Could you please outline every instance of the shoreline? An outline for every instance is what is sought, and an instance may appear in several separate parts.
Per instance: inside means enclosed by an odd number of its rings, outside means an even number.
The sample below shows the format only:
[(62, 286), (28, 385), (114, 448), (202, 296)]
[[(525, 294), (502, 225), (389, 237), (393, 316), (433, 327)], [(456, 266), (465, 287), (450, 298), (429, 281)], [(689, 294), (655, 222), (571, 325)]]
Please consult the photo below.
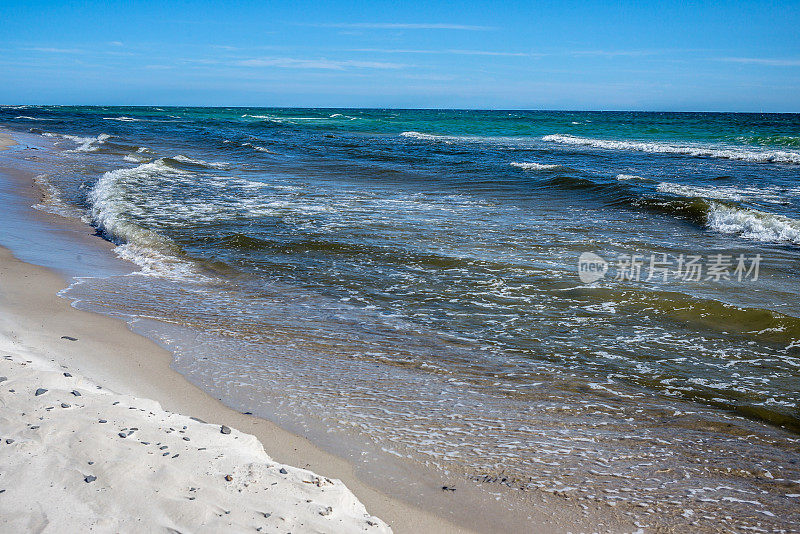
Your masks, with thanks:
[[(465, 532), (469, 531), (383, 494), (359, 481), (348, 463), (318, 448), (303, 438), (292, 434), (263, 419), (240, 413), (227, 407), (192, 384), (170, 367), (172, 354), (148, 339), (131, 331), (123, 321), (71, 307), (67, 301), (56, 294), (67, 285), (61, 277), (48, 269), (18, 260), (6, 247), (0, 246), (0, 312), (0, 335), (4, 343), (13, 340), (13, 345), (26, 351), (43, 361), (51, 360), (75, 373), (88, 377), (105, 390), (144, 399), (154, 399), (167, 411), (228, 427), (253, 436), (267, 448), (270, 455), (284, 463), (318, 471), (327, 476), (345, 481), (347, 488), (358, 496), (370, 512), (392, 524), (395, 532)], [(76, 338), (75, 342), (60, 336)]]
[[(54, 266), (45, 242), (32, 246), (28, 240), (36, 238), (26, 224), (9, 233), (28, 232), (10, 249), (0, 248), (0, 271), (16, 271), (14, 280), (0, 280), (0, 288), (22, 287), (15, 296), (17, 304), (3, 296), (0, 300), (0, 309), (19, 320), (13, 326), (15, 333), (46, 355), (59, 354), (59, 363), (90, 377), (105, 389), (158, 401), (165, 410), (228, 426), (256, 437), (274, 459), (280, 462), (316, 471), (321, 475), (341, 480), (370, 513), (385, 521), (397, 532), (494, 532), (498, 530), (543, 532), (592, 531), (626, 532), (635, 530), (628, 521), (611, 511), (581, 508), (555, 495), (511, 491), (501, 495), (480, 487), (480, 483), (457, 478), (459, 492), (442, 491), (443, 484), (450, 484), (452, 478), (427, 470), (419, 472), (390, 458), (376, 471), (364, 470), (357, 455), (366, 453), (366, 449), (347, 451), (328, 443), (324, 435), (301, 436), (275, 422), (237, 411), (212, 396), (175, 369), (173, 353), (137, 330), (127, 321), (97, 312), (81, 310), (68, 298), (57, 296), (82, 269), (96, 270), (102, 261), (78, 254), (79, 263)], [(100, 269), (131, 271), (133, 267), (111, 254), (112, 244), (88, 232), (85, 224), (29, 207), (41, 200), (41, 193), (34, 181), (34, 170), (27, 166), (25, 170), (15, 167), (0, 169), (15, 190), (12, 195), (30, 221), (42, 221), (46, 227), (44, 232), (75, 241), (75, 247), (94, 251), (95, 256), (106, 258), (113, 267), (103, 265)], [(33, 334), (45, 324), (50, 332), (64, 332), (50, 340)], [(60, 341), (61, 335), (79, 338), (78, 344)], [(25, 252), (25, 258), (14, 258), (14, 250)], [(36, 278), (35, 283), (21, 284), (24, 278)], [(10, 329), (3, 323), (0, 335)], [(7, 234), (0, 245), (6, 245)], [(40, 159), (32, 155), (24, 159)]]
[[(326, 477), (342, 480), (371, 513), (389, 523), (396, 532), (471, 532), (468, 529), (382, 493), (359, 479), (350, 463), (320, 449), (304, 438), (287, 431), (267, 420), (237, 412), (192, 384), (171, 367), (172, 353), (145, 337), (134, 332), (124, 320), (74, 308), (70, 301), (57, 295), (70, 284), (65, 274), (18, 258), (6, 245), (10, 235), (4, 235), (0, 244), (0, 335), (4, 345), (12, 342), (15, 347), (23, 347), (35, 359), (55, 361), (57, 365), (68, 367), (72, 374), (85, 376), (105, 390), (158, 402), (164, 410), (231, 428), (253, 436), (265, 447), (271, 456), (282, 463), (314, 470)], [(0, 145), (4, 148), (18, 144), (8, 135), (0, 135)], [(18, 189), (27, 177), (16, 176)], [(76, 338), (76, 342), (65, 340), (61, 336)], [(32, 193), (29, 189), (21, 192), (27, 196)]]

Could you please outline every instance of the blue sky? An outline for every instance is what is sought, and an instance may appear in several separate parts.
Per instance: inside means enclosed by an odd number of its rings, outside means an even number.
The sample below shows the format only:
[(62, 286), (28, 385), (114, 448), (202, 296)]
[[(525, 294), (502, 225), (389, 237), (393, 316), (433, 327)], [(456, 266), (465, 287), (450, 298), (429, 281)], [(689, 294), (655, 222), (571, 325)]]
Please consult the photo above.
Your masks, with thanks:
[(69, 2), (5, 1), (0, 9), (0, 103), (50, 103), (54, 104), (319, 106), (473, 108), (779, 111), (800, 112), (800, 2), (553, 2), (427, 2)]

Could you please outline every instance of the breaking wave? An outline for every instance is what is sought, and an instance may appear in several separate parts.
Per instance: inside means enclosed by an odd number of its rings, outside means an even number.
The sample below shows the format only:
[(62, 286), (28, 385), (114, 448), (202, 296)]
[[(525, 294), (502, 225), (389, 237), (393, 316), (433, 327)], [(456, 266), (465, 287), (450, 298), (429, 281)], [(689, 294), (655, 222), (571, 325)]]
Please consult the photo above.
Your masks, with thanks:
[(800, 164), (800, 152), (776, 150), (757, 150), (735, 147), (714, 147), (690, 144), (674, 144), (670, 143), (611, 140), (587, 138), (570, 135), (557, 134), (542, 136), (543, 141), (570, 145), (583, 146), (611, 150), (622, 150), (635, 151), (659, 154), (670, 154), (685, 155), (693, 157), (705, 157), (764, 163)]
[(49, 132), (45, 132), (41, 134), (46, 137), (55, 138), (59, 138), (71, 141), (79, 145), (71, 151), (76, 152), (93, 152), (99, 149), (101, 145), (111, 138), (111, 135), (102, 133), (95, 137), (85, 137), (63, 134), (57, 134)]
[(785, 243), (800, 245), (800, 220), (758, 210), (748, 209), (712, 202), (707, 217), (707, 227), (721, 233), (737, 235), (742, 238), (751, 239), (764, 242)]
[(561, 165), (555, 164), (543, 164), (532, 162), (511, 162), (510, 165), (516, 167), (526, 170), (540, 171), (549, 170), (553, 170), (563, 168)]

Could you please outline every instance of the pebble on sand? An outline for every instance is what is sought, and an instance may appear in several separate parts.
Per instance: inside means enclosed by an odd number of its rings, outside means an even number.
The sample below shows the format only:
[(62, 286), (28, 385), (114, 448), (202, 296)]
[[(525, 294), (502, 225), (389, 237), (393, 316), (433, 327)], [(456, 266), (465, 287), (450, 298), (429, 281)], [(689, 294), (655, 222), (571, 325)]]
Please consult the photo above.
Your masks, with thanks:
[(225, 425), (222, 425), (221, 428), (221, 433), (226, 435), (231, 433), (231, 429)]
[(35, 393), (35, 396), (39, 396), (47, 392), (48, 390), (44, 388), (38, 388)]

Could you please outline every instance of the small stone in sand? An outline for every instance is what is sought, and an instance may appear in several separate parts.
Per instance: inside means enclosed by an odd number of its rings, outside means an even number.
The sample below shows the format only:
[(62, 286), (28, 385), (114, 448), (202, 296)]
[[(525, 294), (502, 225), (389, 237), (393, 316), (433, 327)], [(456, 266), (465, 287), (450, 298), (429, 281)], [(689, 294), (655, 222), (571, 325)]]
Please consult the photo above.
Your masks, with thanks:
[(227, 475), (223, 478), (225, 478), (225, 480), (229, 482), (233, 480), (232, 476), (231, 475)]
[(86, 483), (90, 483), (96, 480), (97, 478), (97, 477), (93, 475), (88, 475), (90, 476), (86, 476), (84, 480), (85, 480)]
[(72, 341), (76, 341), (79, 339), (69, 336), (68, 336), (64, 335), (66, 336), (61, 336), (61, 339)]
[(64, 408), (68, 408), (71, 406), (67, 403), (61, 403), (61, 407)]
[(278, 471), (282, 474), (288, 474), (288, 471), (284, 468), (282, 468)]
[(36, 390), (35, 395), (35, 396), (39, 396), (47, 392), (48, 390), (44, 388), (40, 388)]
[(122, 438), (126, 438), (128, 434), (127, 434), (123, 432), (119, 432), (118, 435), (118, 436)]
[(64, 375), (62, 376), (68, 377), (72, 377), (72, 375), (70, 373), (66, 372), (62, 374)]
[(75, 390), (74, 389), (71, 393), (75, 396), (81, 396), (81, 393), (79, 391)]
[(231, 433), (231, 429), (224, 425), (223, 424), (219, 431), (223, 433), (224, 434), (229, 434)]
[(103, 419), (99, 419), (99, 421), (97, 422), (102, 423), (107, 423), (107, 420)]

